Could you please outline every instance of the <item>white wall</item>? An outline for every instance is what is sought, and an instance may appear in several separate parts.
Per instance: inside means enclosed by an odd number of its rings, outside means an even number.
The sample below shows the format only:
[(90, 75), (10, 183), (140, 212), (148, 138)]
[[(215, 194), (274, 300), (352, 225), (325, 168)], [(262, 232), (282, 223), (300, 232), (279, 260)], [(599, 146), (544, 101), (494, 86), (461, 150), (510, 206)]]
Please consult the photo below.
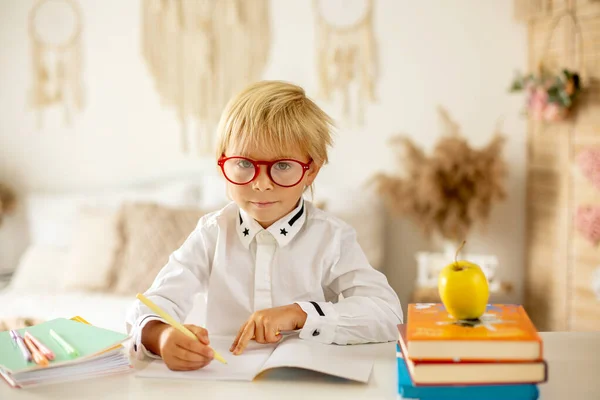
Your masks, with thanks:
[[(512, 1), (484, 0), (425, 1), (375, 0), (375, 28), (380, 60), (380, 78), (376, 88), (378, 103), (367, 106), (366, 123), (363, 127), (351, 126), (338, 120), (339, 130), (329, 166), (323, 170), (319, 182), (334, 180), (357, 186), (379, 171), (396, 171), (395, 154), (388, 149), (387, 138), (403, 132), (427, 148), (432, 148), (440, 132), (436, 106), (442, 104), (461, 125), (464, 133), (474, 145), (483, 145), (488, 142), (499, 117), (504, 117), (504, 128), (509, 138), (505, 153), (510, 166), (507, 201), (495, 208), (487, 232), (470, 237), (470, 250), (495, 253), (500, 259), (502, 277), (513, 281), (517, 288), (516, 301), (520, 301), (524, 239), (525, 122), (519, 115), (520, 98), (510, 96), (506, 90), (515, 69), (526, 67), (526, 28), (512, 19)], [(70, 127), (64, 127), (60, 110), (46, 111), (45, 126), (40, 132), (35, 129), (35, 114), (26, 108), (26, 95), (30, 85), (30, 52), (26, 22), (33, 0), (8, 0), (0, 3), (0, 180), (9, 180), (22, 191), (92, 188), (127, 182), (181, 170), (214, 168), (214, 160), (193, 158), (180, 153), (180, 128), (173, 110), (162, 107), (140, 52), (140, 5), (138, 1), (80, 0), (84, 16), (84, 82), (88, 104)], [(272, 38), (271, 60), (263, 78), (288, 80), (302, 85), (311, 96), (318, 94), (315, 67), (315, 19), (310, 0), (273, 0), (271, 4)], [(409, 224), (396, 219), (391, 221), (387, 267), (388, 277), (405, 302), (414, 278), (414, 251), (428, 247)], [(18, 239), (23, 229), (16, 217), (0, 230), (0, 264), (13, 264), (25, 245)], [(319, 103), (336, 118), (341, 117), (339, 104)]]

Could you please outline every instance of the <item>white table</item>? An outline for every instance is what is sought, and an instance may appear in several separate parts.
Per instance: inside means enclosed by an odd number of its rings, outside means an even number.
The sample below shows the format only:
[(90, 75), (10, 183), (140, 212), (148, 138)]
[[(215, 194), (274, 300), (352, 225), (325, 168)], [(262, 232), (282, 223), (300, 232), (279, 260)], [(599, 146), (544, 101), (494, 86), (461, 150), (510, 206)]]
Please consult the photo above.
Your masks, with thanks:
[[(24, 390), (12, 389), (5, 384), (0, 385), (0, 399), (20, 400), (43, 399), (141, 399), (145, 400), (216, 399), (296, 400), (305, 399), (397, 399), (397, 387), (395, 349), (394, 343), (372, 345), (376, 360), (370, 382), (366, 385), (332, 378), (307, 371), (293, 370), (281, 370), (273, 371), (253, 382), (207, 382), (156, 380), (137, 378), (132, 374), (115, 376), (60, 385), (52, 385)], [(542, 400), (600, 400), (600, 332), (588, 333), (570, 333), (543, 333), (545, 356), (549, 364), (549, 382), (540, 386)]]

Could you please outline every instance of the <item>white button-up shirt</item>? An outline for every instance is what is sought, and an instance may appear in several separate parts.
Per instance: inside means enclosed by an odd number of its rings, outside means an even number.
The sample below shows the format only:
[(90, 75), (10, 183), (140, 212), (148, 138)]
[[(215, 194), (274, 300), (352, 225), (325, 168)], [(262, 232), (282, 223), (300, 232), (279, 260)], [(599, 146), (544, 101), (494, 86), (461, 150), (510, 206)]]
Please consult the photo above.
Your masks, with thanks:
[[(357, 241), (354, 229), (341, 220), (314, 206), (309, 201), (301, 200), (295, 209), (265, 230), (233, 202), (219, 211), (208, 214), (200, 219), (195, 229), (180, 248), (173, 253), (144, 295), (182, 323), (190, 311), (197, 294), (206, 293), (206, 328), (210, 335), (235, 335), (252, 313), (259, 310), (296, 303), (308, 314), (299, 338), (327, 343), (346, 344), (393, 341), (398, 339), (397, 324), (402, 323), (402, 310), (397, 296), (382, 273), (372, 268)], [(132, 350), (140, 357), (151, 354), (141, 344), (141, 330), (150, 320), (162, 320), (137, 299), (127, 316), (127, 328), (133, 338)]]

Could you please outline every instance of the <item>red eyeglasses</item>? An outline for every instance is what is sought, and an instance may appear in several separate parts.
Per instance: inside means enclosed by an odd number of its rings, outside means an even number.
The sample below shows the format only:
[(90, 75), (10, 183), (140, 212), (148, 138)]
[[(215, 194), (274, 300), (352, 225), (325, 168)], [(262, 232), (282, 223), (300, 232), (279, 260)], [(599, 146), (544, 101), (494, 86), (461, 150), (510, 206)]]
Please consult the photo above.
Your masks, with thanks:
[(301, 182), (306, 172), (310, 167), (312, 160), (308, 163), (304, 163), (293, 159), (282, 159), (271, 161), (257, 161), (242, 157), (237, 156), (231, 157), (222, 156), (218, 161), (218, 165), (220, 166), (225, 177), (230, 182), (237, 185), (248, 184), (257, 178), (260, 172), (260, 165), (265, 165), (268, 175), (272, 182), (282, 187), (291, 187), (295, 186)]

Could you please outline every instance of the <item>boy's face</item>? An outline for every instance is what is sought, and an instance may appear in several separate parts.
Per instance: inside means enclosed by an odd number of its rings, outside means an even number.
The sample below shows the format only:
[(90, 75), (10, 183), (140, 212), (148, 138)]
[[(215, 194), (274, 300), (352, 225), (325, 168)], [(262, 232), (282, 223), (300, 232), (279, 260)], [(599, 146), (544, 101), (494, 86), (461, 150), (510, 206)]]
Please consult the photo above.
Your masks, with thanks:
[[(226, 180), (228, 194), (235, 203), (259, 223), (262, 227), (266, 228), (293, 210), (300, 199), (305, 188), (312, 184), (318, 173), (319, 167), (312, 163), (303, 178), (297, 185), (290, 187), (282, 187), (274, 183), (270, 178), (267, 172), (267, 166), (260, 164), (260, 172), (254, 180), (244, 185), (237, 185)], [(291, 150), (286, 152), (284, 157), (280, 156), (274, 156), (263, 151), (254, 151), (244, 157), (256, 161), (274, 161), (280, 159), (293, 159), (305, 163), (309, 163), (310, 159), (299, 150)], [(226, 157), (243, 156), (234, 149), (228, 150), (225, 155)]]

